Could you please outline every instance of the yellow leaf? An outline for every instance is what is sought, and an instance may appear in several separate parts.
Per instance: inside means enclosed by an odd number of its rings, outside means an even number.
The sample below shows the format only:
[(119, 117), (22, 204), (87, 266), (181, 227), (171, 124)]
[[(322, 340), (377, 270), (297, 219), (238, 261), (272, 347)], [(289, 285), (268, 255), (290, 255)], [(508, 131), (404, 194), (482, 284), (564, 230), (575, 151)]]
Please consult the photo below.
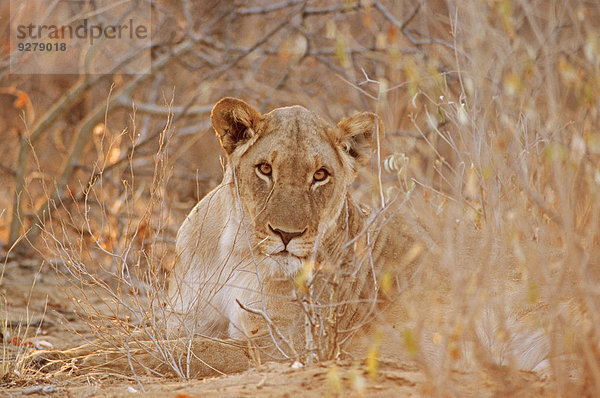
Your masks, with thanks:
[(414, 355), (418, 354), (418, 342), (416, 337), (413, 332), (409, 329), (405, 329), (402, 335), (403, 337), (404, 343), (407, 350), (409, 354)]
[(511, 39), (515, 37), (515, 30), (513, 24), (513, 6), (511, 0), (496, 0), (497, 7), (497, 11), (501, 18), (505, 29), (508, 35)]
[(312, 277), (314, 265), (312, 261), (308, 260), (310, 261), (305, 261), (304, 265), (300, 271), (294, 279), (294, 283), (297, 290), (303, 294), (306, 294), (308, 291), (308, 283)]
[(410, 60), (407, 60), (404, 68), (404, 72), (406, 76), (406, 80), (408, 83), (408, 93), (411, 98), (417, 94), (419, 89), (419, 85), (421, 81), (421, 75), (418, 68), (416, 64)]
[(366, 366), (369, 376), (374, 380), (377, 376), (378, 368), (379, 348), (381, 343), (382, 337), (381, 333), (377, 332), (374, 337), (374, 341), (368, 352), (366, 360)]
[(557, 162), (561, 162), (566, 160), (568, 152), (566, 146), (560, 143), (556, 142), (551, 142), (553, 143), (548, 144), (543, 153), (544, 160), (549, 166)]
[(388, 270), (384, 271), (380, 278), (380, 286), (383, 293), (387, 295), (390, 291), (392, 287), (394, 279), (392, 275)]
[(335, 394), (339, 394), (343, 391), (343, 387), (342, 380), (340, 373), (336, 365), (332, 365), (326, 375), (327, 383), (329, 390)]
[(349, 68), (351, 65), (349, 57), (346, 51), (347, 46), (343, 37), (340, 33), (336, 37), (336, 46), (335, 53), (342, 67)]
[(503, 84), (506, 93), (511, 96), (515, 96), (521, 93), (524, 87), (524, 83), (520, 76), (515, 73), (510, 73), (505, 76)]
[(527, 298), (528, 296), (528, 301), (530, 304), (534, 304), (538, 302), (539, 300), (539, 290), (537, 286), (534, 282), (530, 282), (528, 288), (528, 293)]

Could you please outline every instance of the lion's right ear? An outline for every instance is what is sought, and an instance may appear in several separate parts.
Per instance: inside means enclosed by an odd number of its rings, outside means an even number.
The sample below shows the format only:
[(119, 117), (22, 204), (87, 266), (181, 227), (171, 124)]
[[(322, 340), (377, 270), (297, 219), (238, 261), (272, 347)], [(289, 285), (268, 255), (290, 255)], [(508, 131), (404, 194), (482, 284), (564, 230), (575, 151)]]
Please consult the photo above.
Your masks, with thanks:
[(365, 165), (368, 161), (370, 157), (372, 138), (378, 130), (383, 135), (383, 125), (380, 119), (376, 114), (369, 112), (362, 112), (342, 120), (337, 125), (335, 130), (336, 134), (335, 139), (345, 152), (353, 158), (356, 164), (354, 167), (356, 170), (356, 165)]
[(255, 133), (255, 129), (257, 124), (262, 118), (261, 114), (250, 106), (245, 102), (235, 98), (227, 97), (220, 100), (213, 108), (211, 114), (211, 119), (212, 125), (219, 138), (221, 145), (229, 156), (238, 145), (250, 139)]

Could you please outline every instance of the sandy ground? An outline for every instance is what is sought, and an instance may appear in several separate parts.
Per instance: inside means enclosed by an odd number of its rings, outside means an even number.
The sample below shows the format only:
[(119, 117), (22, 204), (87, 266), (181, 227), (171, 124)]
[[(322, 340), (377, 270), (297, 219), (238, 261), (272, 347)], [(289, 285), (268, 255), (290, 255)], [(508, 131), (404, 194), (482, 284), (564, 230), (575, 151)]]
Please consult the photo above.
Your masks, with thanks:
[[(499, 378), (497, 373), (492, 377), (481, 374), (454, 371), (441, 377), (429, 374), (417, 363), (380, 363), (376, 375), (372, 376), (367, 373), (364, 359), (351, 361), (327, 362), (308, 366), (294, 367), (287, 363), (268, 363), (242, 373), (204, 379), (184, 381), (174, 379), (141, 377), (136, 380), (108, 372), (94, 372), (82, 375), (56, 374), (19, 375), (12, 370), (0, 380), (0, 396), (115, 397), (129, 396), (168, 397), (282, 397), (341, 396), (371, 397), (434, 396), (551, 396), (551, 386), (542, 376), (527, 372), (512, 373)], [(4, 370), (18, 354), (30, 352), (36, 349), (63, 349), (76, 346), (91, 335), (87, 326), (76, 313), (77, 307), (74, 303), (73, 292), (62, 284), (52, 269), (40, 269), (40, 262), (32, 260), (7, 261), (0, 286), (0, 293), (4, 299), (1, 320), (6, 320), (6, 327), (2, 327), (3, 335), (2, 365)]]

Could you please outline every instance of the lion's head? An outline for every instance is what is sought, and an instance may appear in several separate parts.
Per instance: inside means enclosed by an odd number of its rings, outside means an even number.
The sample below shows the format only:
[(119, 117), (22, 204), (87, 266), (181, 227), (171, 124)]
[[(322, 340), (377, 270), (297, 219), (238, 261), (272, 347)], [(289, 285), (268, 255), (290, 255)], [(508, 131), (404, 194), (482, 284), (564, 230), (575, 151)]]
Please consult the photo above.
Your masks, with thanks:
[(369, 159), (372, 138), (378, 126), (377, 116), (369, 112), (358, 113), (341, 121), (334, 127), (310, 111), (300, 106), (280, 108), (263, 115), (241, 100), (225, 97), (214, 106), (211, 116), (212, 124), (228, 157), (226, 177), (230, 179), (238, 205), (243, 211), (245, 226), (252, 244), (274, 268), (288, 274), (296, 272), (302, 264), (302, 260), (318, 254), (322, 246), (335, 235), (339, 241), (339, 227), (346, 228), (344, 212), (348, 199), (348, 187), (355, 178), (357, 169)]

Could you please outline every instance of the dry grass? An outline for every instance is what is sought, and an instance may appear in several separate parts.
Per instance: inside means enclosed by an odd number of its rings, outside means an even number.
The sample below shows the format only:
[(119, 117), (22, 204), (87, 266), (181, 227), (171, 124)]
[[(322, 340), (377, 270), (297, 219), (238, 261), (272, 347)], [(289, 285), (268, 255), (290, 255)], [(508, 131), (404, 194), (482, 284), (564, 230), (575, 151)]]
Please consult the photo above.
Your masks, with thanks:
[[(206, 109), (182, 117), (177, 106), (165, 106), (157, 87), (175, 87), (174, 103), (193, 101), (208, 105), (225, 95), (239, 96), (263, 110), (296, 102), (334, 121), (356, 109), (375, 110), (383, 119), (387, 132), (370, 168), (360, 175), (355, 195), (375, 208), (399, 194), (410, 217), (418, 219), (432, 245), (412, 284), (400, 297), (407, 320), (399, 332), (383, 325), (378, 332), (395, 336), (406, 357), (422, 365), (432, 391), (452, 393), (457, 391), (454, 370), (469, 370), (507, 394), (523, 387), (509, 382), (519, 369), (537, 367), (557, 395), (600, 395), (598, 292), (600, 257), (600, 45), (596, 30), (600, 22), (600, 8), (595, 2), (582, 0), (453, 2), (439, 1), (418, 3), (375, 1), (356, 6), (323, 1), (292, 4), (274, 12), (259, 1), (230, 17), (239, 24), (225, 45), (223, 27), (214, 26), (205, 31), (208, 43), (198, 45), (229, 68), (207, 64), (192, 69), (193, 53), (184, 65), (170, 64), (136, 87), (138, 101), (159, 103), (160, 112), (135, 114), (128, 107), (107, 112), (95, 106), (106, 100), (108, 82), (93, 87), (104, 99), (80, 110), (84, 114), (100, 111), (89, 140), (67, 185), (51, 178), (57, 167), (47, 148), (61, 148), (49, 134), (36, 143), (27, 168), (21, 234), (39, 222), (45, 231), (32, 246), (47, 243), (40, 251), (79, 290), (81, 309), (95, 336), (132, 335), (143, 328), (165, 348), (159, 324), (164, 272), (172, 261), (174, 234), (186, 210), (220, 177), (217, 160), (207, 163), (217, 145), (206, 123)], [(12, 202), (0, 202), (0, 237), (8, 245)], [(187, 376), (180, 358), (160, 357), (181, 377)], [(43, 111), (62, 98), (59, 92), (33, 104)], [(371, 370), (381, 354), (375, 338), (366, 364)], [(7, 155), (3, 168), (17, 168), (17, 156)], [(154, 139), (138, 149), (138, 133)], [(199, 17), (186, 28), (200, 30), (204, 20)], [(105, 308), (87, 296), (98, 291)], [(68, 139), (68, 118), (58, 130)], [(221, 6), (206, 14), (206, 19), (226, 10)], [(255, 25), (262, 20), (268, 27), (257, 34)], [(180, 133), (190, 126), (197, 138)], [(8, 130), (5, 143), (18, 141)], [(195, 145), (201, 153), (183, 151)], [(117, 82), (117, 96), (126, 82)], [(21, 81), (25, 91), (36, 88)], [(335, 13), (324, 8), (340, 7)]]

